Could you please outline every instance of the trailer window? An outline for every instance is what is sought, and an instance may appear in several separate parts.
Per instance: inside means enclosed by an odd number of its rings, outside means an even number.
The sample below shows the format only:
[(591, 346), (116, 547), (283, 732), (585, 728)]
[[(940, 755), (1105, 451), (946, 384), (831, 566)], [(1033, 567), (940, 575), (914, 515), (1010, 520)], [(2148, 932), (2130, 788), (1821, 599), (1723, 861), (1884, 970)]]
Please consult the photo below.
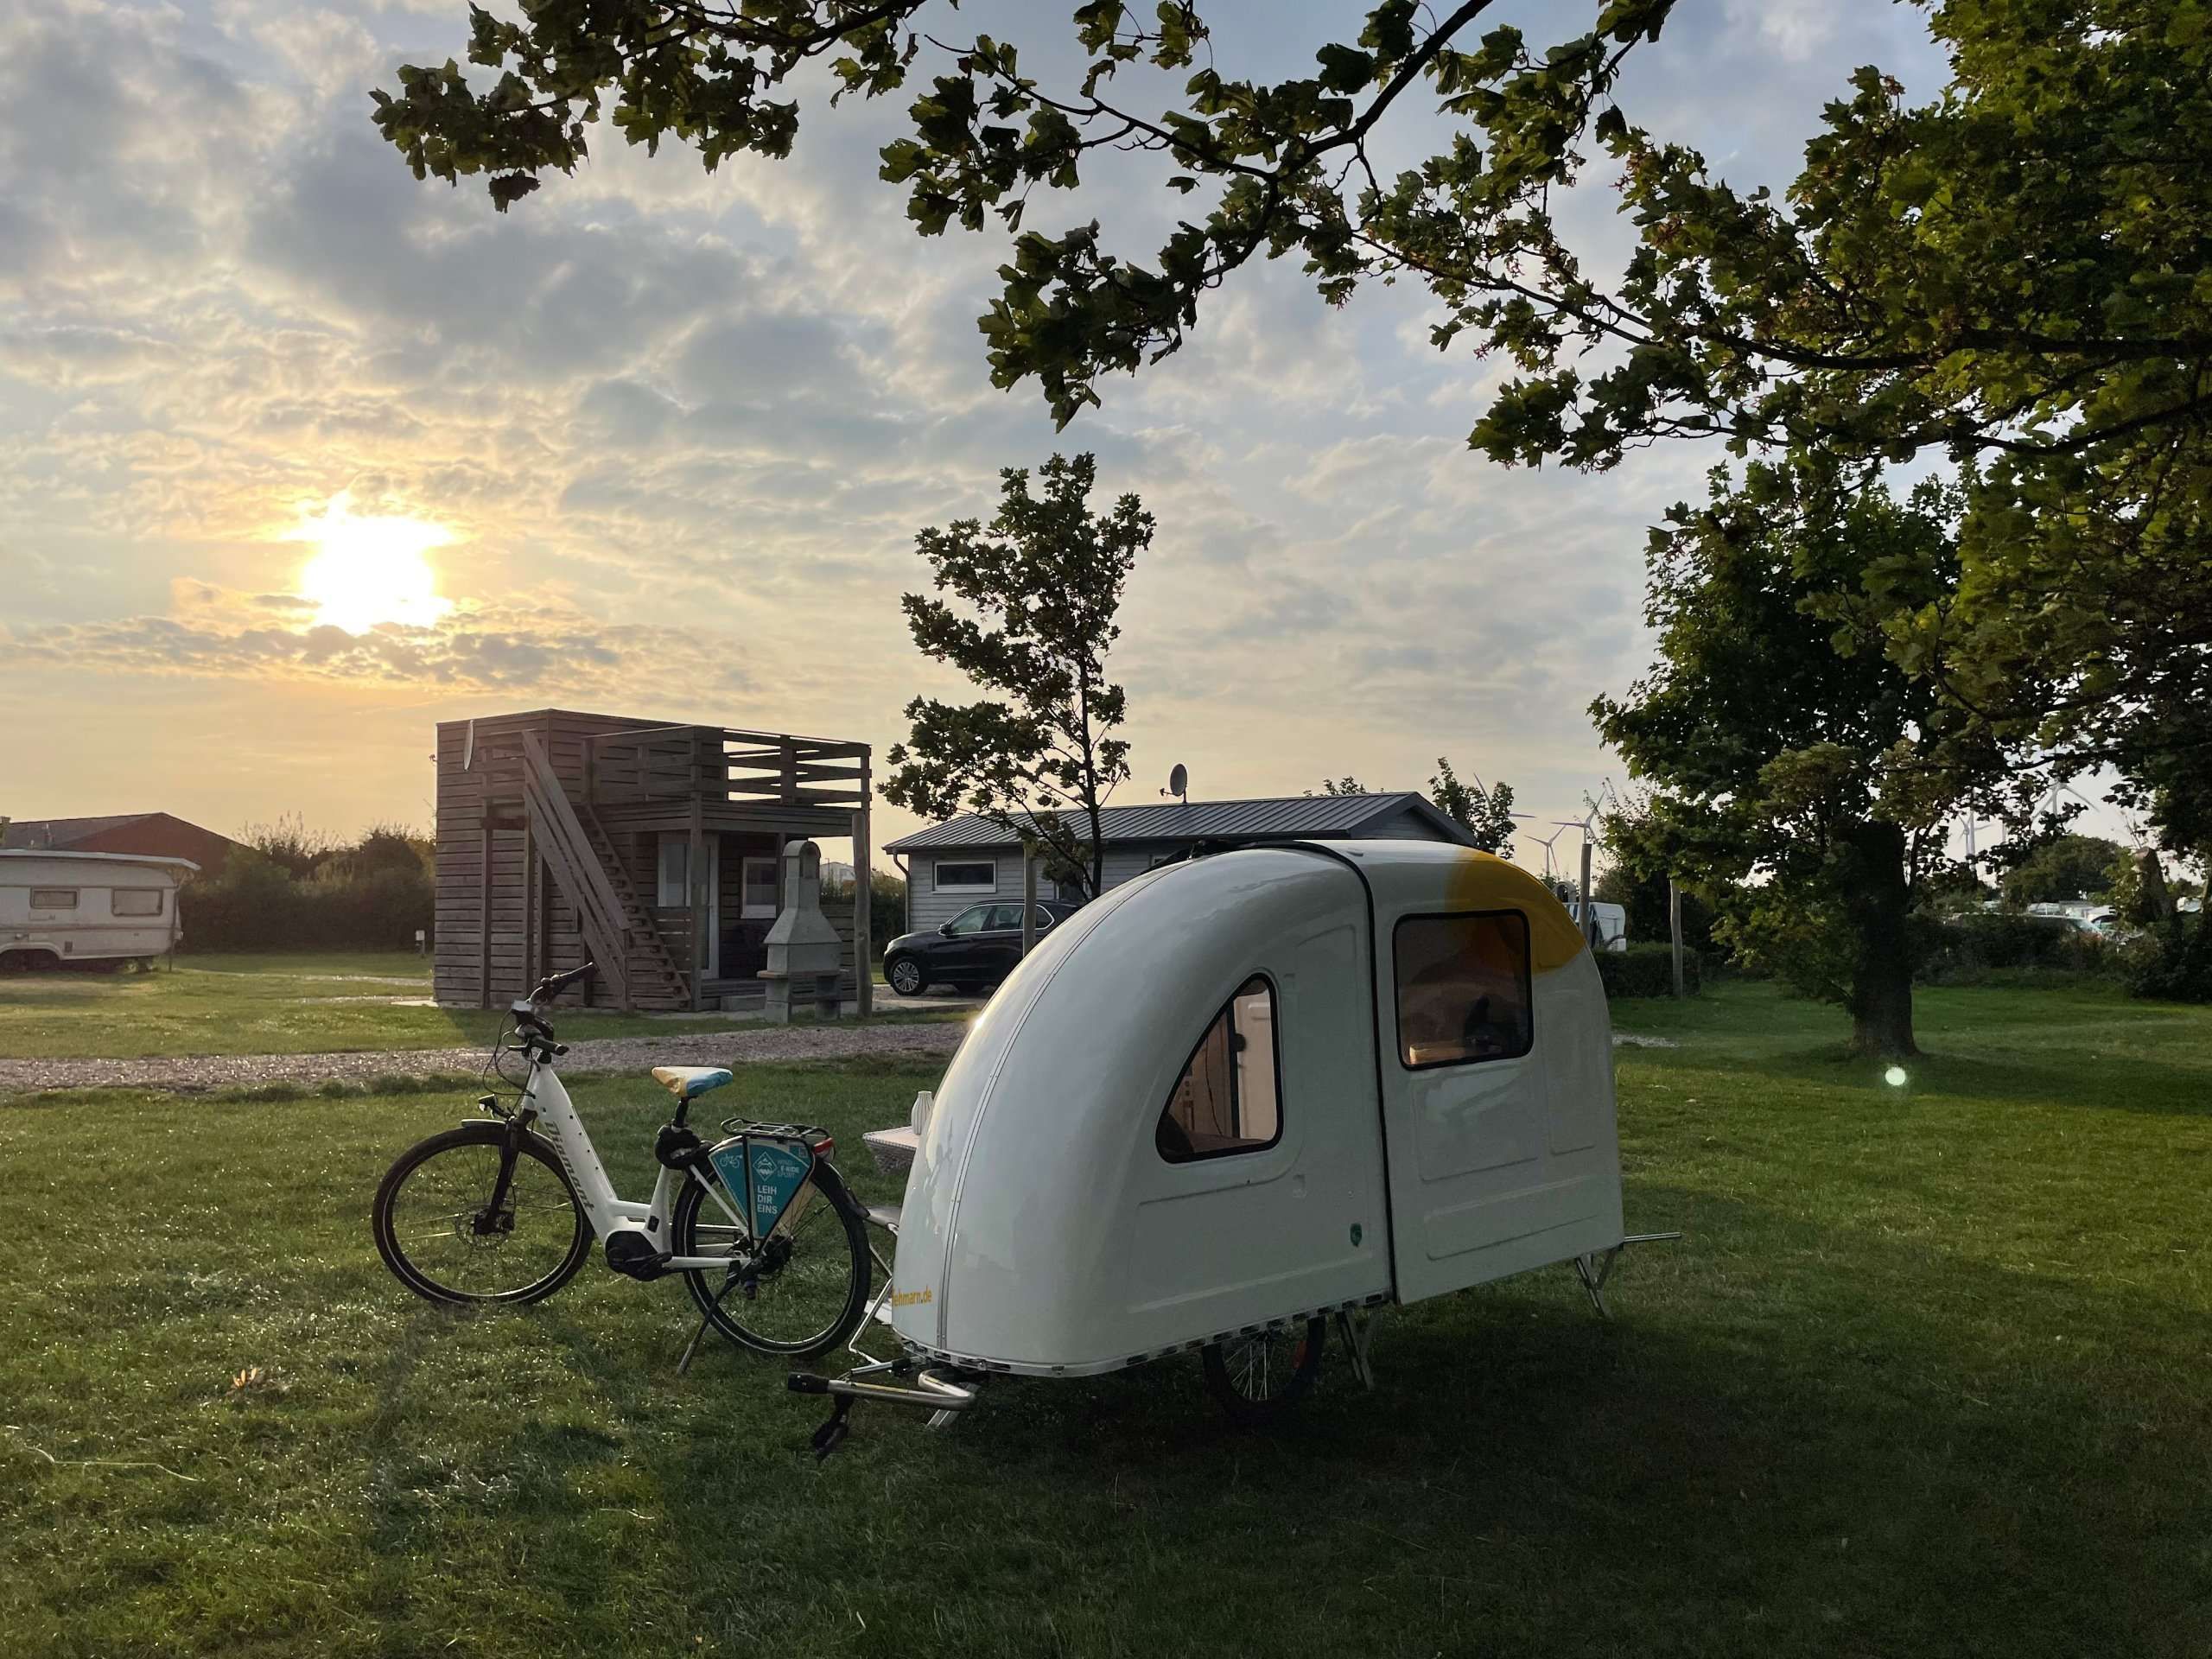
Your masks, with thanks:
[(162, 912), (162, 890), (149, 888), (118, 888), (111, 893), (111, 914), (120, 917), (159, 917)]
[(1529, 925), (1525, 913), (1508, 911), (1469, 914), (1404, 918), (1394, 933), (1398, 1035), (1402, 1064), (1410, 1070), (1509, 1058), (1529, 1053), (1533, 1043)]
[(1273, 985), (1264, 976), (1255, 976), (1245, 982), (1217, 1015), (1198, 1042), (1169, 1097), (1156, 1128), (1156, 1145), (1163, 1160), (1179, 1163), (1274, 1146), (1281, 1134), (1278, 1048)]
[(73, 889), (48, 888), (44, 889), (32, 888), (29, 897), (30, 908), (36, 910), (75, 909), (78, 903), (77, 891)]

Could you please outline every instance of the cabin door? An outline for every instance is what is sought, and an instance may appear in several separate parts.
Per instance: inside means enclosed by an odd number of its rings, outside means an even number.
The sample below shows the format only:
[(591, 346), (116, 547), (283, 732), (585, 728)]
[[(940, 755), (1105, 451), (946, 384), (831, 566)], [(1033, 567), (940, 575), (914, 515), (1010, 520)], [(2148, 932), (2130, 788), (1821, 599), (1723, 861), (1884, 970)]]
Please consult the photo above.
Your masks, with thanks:
[[(688, 907), (691, 904), (690, 861), (690, 839), (688, 832), (663, 832), (658, 840), (657, 903), (663, 907)], [(706, 904), (706, 957), (702, 978), (719, 977), (720, 921), (719, 912), (719, 836), (709, 836), (704, 839)]]
[(1137, 1164), (1139, 1221), (1128, 1280), (1139, 1294), (1130, 1311), (1198, 1334), (1360, 1300), (1389, 1290), (1388, 1213), (1383, 1197), (1381, 1127), (1373, 1111), (1372, 1033), (1366, 1016), (1363, 923), (1357, 897), (1348, 893), (1333, 923), (1283, 939), (1236, 965), (1244, 976), (1203, 1031), (1156, 1122), (1148, 1120)]
[[(1554, 1085), (1559, 1055), (1542, 1049), (1544, 1017), (1563, 1012), (1555, 1001), (1541, 1010), (1532, 971), (1529, 918), (1522, 910), (1406, 911), (1378, 917), (1376, 983), (1382, 1032), (1398, 1296), (1407, 1302), (1514, 1274), (1607, 1244), (1618, 1236), (1618, 1178), (1610, 1174), (1610, 1141), (1600, 1151), (1590, 1112), (1576, 1104), (1601, 1098), (1603, 1077), (1564, 1093)], [(1554, 1051), (1563, 1045), (1562, 1029), (1552, 1031)]]

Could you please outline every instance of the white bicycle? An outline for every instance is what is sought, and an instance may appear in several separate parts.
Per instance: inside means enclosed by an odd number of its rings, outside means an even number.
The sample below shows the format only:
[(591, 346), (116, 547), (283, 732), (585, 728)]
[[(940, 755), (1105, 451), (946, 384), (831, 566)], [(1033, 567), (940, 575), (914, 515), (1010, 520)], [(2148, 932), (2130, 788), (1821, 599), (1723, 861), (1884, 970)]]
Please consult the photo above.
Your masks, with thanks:
[[(648, 1202), (619, 1198), (554, 1064), (563, 1053), (543, 1006), (594, 968), (590, 964), (544, 980), (511, 1009), (514, 1025), (497, 1040), (486, 1071), (520, 1089), (513, 1108), (488, 1093), (476, 1103), (485, 1116), (429, 1138), (404, 1152), (381, 1181), (372, 1217), (378, 1253), (404, 1285), (428, 1300), (451, 1304), (531, 1304), (554, 1294), (579, 1271), (596, 1237), (609, 1268), (640, 1281), (680, 1274), (707, 1325), (753, 1351), (787, 1357), (817, 1356), (842, 1344), (862, 1320), (871, 1280), (866, 1211), (828, 1160), (831, 1136), (813, 1127), (728, 1119), (723, 1140), (709, 1145), (686, 1122), (692, 1101), (732, 1079), (728, 1069), (665, 1066), (651, 1074), (677, 1097), (675, 1115), (656, 1136), (657, 1177)], [(510, 1053), (524, 1058), (527, 1075), (513, 1078), (499, 1063)]]

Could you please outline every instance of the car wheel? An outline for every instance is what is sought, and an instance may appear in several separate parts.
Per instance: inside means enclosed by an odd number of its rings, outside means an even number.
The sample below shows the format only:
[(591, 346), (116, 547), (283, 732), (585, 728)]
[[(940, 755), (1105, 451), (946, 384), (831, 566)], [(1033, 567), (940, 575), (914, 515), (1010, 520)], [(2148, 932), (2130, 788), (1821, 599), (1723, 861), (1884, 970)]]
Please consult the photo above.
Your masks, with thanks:
[(926, 977), (919, 963), (912, 958), (902, 957), (893, 960), (887, 968), (887, 980), (891, 988), (900, 996), (909, 997), (919, 995), (926, 988)]

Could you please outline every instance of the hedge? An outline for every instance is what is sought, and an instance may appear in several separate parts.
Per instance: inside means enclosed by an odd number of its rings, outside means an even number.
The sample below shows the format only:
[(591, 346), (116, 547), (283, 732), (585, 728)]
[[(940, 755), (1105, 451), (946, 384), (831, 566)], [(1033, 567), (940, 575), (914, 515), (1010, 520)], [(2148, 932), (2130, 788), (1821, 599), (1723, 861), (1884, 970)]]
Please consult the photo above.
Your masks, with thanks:
[(2040, 969), (2081, 975), (2108, 974), (2117, 968), (2118, 952), (2112, 941), (2057, 920), (2006, 912), (1984, 912), (1928, 921), (1916, 929), (1915, 943), (1918, 977), (1936, 983), (1971, 982), (1991, 969)]
[[(1673, 991), (1673, 951), (1671, 944), (1651, 942), (1630, 943), (1624, 951), (1598, 951), (1595, 957), (1608, 999), (1670, 996)], [(1684, 982), (1686, 993), (1695, 995), (1701, 989), (1702, 962), (1696, 951), (1684, 950)]]
[(219, 879), (192, 880), (180, 893), (179, 909), (185, 950), (203, 951), (296, 949), (402, 950), (414, 948), (416, 931), (433, 926), (435, 893), (427, 870), (384, 867), (359, 876), (320, 875), (300, 881), (265, 858), (234, 854)]
[(2126, 961), (2130, 992), (2137, 997), (2202, 1003), (2212, 1002), (2212, 913), (2177, 916), (2130, 947)]

